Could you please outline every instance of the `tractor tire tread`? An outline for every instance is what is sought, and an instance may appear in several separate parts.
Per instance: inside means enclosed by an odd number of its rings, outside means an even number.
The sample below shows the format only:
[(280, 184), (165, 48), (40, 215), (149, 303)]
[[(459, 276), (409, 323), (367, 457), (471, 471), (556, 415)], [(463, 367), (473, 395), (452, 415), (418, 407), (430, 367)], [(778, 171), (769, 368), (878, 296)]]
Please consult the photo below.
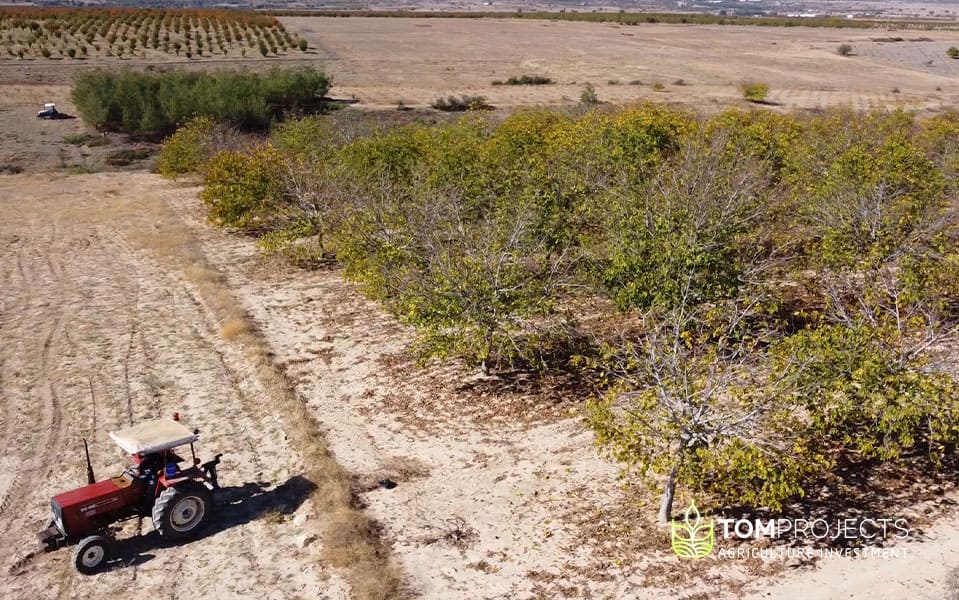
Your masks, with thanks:
[[(193, 483), (165, 489), (155, 501), (152, 511), (152, 517), (154, 528), (161, 537), (173, 540), (187, 539), (195, 536), (202, 530), (208, 519), (213, 507), (211, 493), (203, 484)], [(170, 519), (170, 512), (175, 506), (178, 500), (185, 495), (195, 495), (201, 498), (204, 504), (205, 512), (201, 521), (188, 531), (178, 531), (171, 526)]]

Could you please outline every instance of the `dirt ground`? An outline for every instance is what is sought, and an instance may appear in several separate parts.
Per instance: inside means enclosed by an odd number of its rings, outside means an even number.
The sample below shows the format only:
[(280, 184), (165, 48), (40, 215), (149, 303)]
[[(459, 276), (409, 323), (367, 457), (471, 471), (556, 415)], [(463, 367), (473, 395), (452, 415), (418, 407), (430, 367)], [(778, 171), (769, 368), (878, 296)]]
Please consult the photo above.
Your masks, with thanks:
[[(0, 549), (4, 598), (74, 597), (109, 592), (116, 597), (130, 597), (132, 590), (165, 589), (171, 596), (343, 597), (343, 585), (313, 557), (318, 546), (308, 543), (316, 522), (307, 520), (310, 488), (298, 449), (288, 444), (284, 421), (262, 396), (262, 386), (251, 372), (240, 349), (230, 345), (219, 335), (217, 320), (184, 274), (158, 256), (190, 252), (190, 242), (155, 235), (170, 218), (167, 203), (176, 196), (193, 197), (195, 190), (169, 188), (148, 175), (106, 174), (87, 176), (3, 177), (0, 181), (0, 393), (2, 400), (3, 467), (0, 471), (0, 517), (8, 540)], [(121, 545), (120, 560), (111, 571), (95, 579), (74, 576), (67, 550), (34, 557), (32, 533), (49, 512), (49, 496), (85, 482), (81, 439), (89, 441), (93, 465), (100, 477), (119, 474), (126, 460), (108, 437), (108, 432), (148, 418), (168, 417), (176, 410), (201, 431), (203, 456), (224, 452), (220, 516), (202, 539), (190, 545), (167, 547), (151, 533)], [(125, 525), (121, 539), (153, 528), (131, 521)]]
[[(426, 105), (442, 94), (481, 94), (498, 106), (574, 103), (579, 99), (584, 83), (592, 83), (600, 99), (618, 102), (647, 98), (712, 111), (743, 101), (738, 86), (745, 78), (766, 82), (771, 88), (768, 100), (781, 109), (812, 109), (844, 104), (860, 110), (876, 106), (900, 106), (937, 110), (959, 102), (959, 61), (947, 58), (946, 48), (959, 44), (959, 31), (903, 31), (650, 24), (630, 25), (510, 20), (346, 18), (294, 18), (282, 18), (286, 28), (308, 40), (332, 75), (336, 95), (355, 95), (364, 104), (394, 106), (401, 100), (408, 105)], [(526, 86), (493, 86), (491, 82), (525, 74), (545, 75), (555, 80), (557, 85)], [(843, 58), (835, 52), (840, 43), (851, 43), (855, 55)], [(900, 36), (902, 42), (875, 41)], [(664, 85), (662, 92), (654, 89), (656, 83)]]

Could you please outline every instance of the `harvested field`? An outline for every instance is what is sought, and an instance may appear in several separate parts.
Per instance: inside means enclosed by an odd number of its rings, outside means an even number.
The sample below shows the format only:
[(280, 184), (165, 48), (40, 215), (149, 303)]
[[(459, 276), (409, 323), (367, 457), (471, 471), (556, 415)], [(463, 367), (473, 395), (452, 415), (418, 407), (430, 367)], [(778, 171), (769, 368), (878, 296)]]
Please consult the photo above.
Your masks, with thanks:
[[(881, 30), (862, 30), (649, 24), (631, 25), (510, 20), (342, 18), (286, 17), (280, 19), (291, 33), (307, 39), (333, 77), (336, 95), (355, 95), (362, 103), (381, 106), (424, 105), (448, 94), (484, 95), (496, 106), (575, 104), (585, 83), (593, 83), (601, 100), (624, 102), (646, 98), (712, 111), (742, 101), (737, 84), (747, 77), (770, 84), (770, 102), (784, 109), (812, 109), (844, 104), (860, 110), (876, 106), (902, 106), (935, 110), (959, 101), (959, 62), (946, 58), (945, 49), (959, 42), (959, 31), (888, 32)], [(526, 74), (554, 78), (556, 85), (526, 86), (492, 86), (493, 81)], [(835, 50), (840, 43), (851, 43), (856, 55), (842, 58)], [(889, 44), (871, 39), (899, 35), (904, 42)], [(661, 92), (653, 88), (657, 82), (665, 87)]]

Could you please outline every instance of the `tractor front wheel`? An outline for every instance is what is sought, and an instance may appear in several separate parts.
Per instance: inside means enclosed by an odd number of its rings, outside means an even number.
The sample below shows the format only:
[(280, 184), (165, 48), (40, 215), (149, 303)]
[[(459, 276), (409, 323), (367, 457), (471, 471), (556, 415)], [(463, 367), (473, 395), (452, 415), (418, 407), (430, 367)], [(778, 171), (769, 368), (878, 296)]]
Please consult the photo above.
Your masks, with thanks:
[(164, 489), (153, 506), (152, 517), (155, 529), (162, 537), (173, 540), (185, 539), (196, 535), (205, 523), (212, 509), (212, 498), (208, 489), (200, 484), (193, 484)]
[(92, 574), (98, 571), (109, 558), (111, 542), (109, 538), (99, 535), (85, 537), (79, 543), (73, 553), (73, 563), (76, 570), (83, 574)]

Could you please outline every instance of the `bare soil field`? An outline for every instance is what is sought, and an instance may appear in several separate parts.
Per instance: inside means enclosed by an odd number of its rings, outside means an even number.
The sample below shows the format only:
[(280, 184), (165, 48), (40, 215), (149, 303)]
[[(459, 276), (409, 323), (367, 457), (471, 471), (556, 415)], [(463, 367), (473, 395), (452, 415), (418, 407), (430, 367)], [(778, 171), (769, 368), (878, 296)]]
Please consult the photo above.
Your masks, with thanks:
[(76, 114), (67, 85), (34, 85), (0, 84), (0, 174), (59, 170), (84, 172), (109, 168), (105, 161), (115, 153), (137, 147), (154, 149), (150, 145), (133, 143), (121, 136), (98, 133), (78, 118), (42, 120), (36, 118), (37, 111), (47, 102), (56, 103), (58, 111), (72, 117)]
[[(737, 85), (746, 78), (766, 82), (772, 87), (768, 100), (782, 109), (813, 109), (843, 104), (861, 110), (875, 106), (900, 106), (936, 110), (959, 101), (959, 62), (945, 57), (946, 48), (959, 43), (959, 31), (895, 31), (651, 24), (632, 26), (608, 24), (511, 20), (343, 18), (292, 17), (280, 19), (291, 33), (307, 39), (332, 77), (336, 95), (355, 95), (364, 104), (386, 106), (427, 104), (444, 94), (483, 94), (496, 106), (556, 105), (578, 101), (584, 83), (592, 83), (600, 99), (618, 102), (646, 99), (682, 104), (711, 112), (743, 101)], [(545, 75), (557, 81), (556, 85), (524, 86), (493, 86), (491, 82), (525, 74)], [(839, 43), (851, 43), (856, 55), (844, 58), (835, 52)], [(873, 39), (902, 36), (903, 42), (889, 43)], [(657, 82), (665, 87), (661, 92), (653, 88)]]
[[(315, 65), (333, 75), (332, 97), (358, 100), (358, 107), (392, 109), (401, 101), (408, 107), (425, 107), (438, 97), (453, 94), (484, 95), (498, 108), (576, 104), (586, 82), (594, 86), (600, 100), (624, 103), (644, 99), (681, 105), (710, 113), (732, 105), (747, 106), (738, 87), (746, 78), (766, 82), (771, 87), (766, 108), (777, 110), (813, 110), (830, 106), (847, 106), (857, 109), (898, 106), (935, 112), (959, 103), (959, 61), (946, 58), (946, 48), (959, 44), (959, 31), (902, 31), (649, 24), (634, 26), (592, 23), (503, 20), (286, 17), (282, 21), (291, 34), (308, 40), (310, 49), (269, 58), (209, 56), (189, 58), (160, 53), (145, 59), (96, 56), (81, 60), (0, 57), (0, 172), (55, 170), (100, 171), (111, 153), (140, 146), (112, 135), (105, 146), (64, 143), (64, 136), (100, 135), (77, 120), (36, 123), (35, 115), (44, 102), (55, 102), (62, 111), (74, 115), (69, 86), (76, 73), (93, 68), (165, 69), (268, 68), (274, 66)], [(545, 75), (557, 82), (553, 85), (521, 86), (495, 85), (491, 82), (525, 74)], [(835, 52), (839, 43), (850, 43), (855, 54), (843, 58)]]
[[(181, 269), (202, 269), (201, 256), (190, 253), (190, 240), (155, 235), (170, 221), (166, 202), (174, 195), (192, 196), (194, 191), (157, 188), (154, 176), (116, 174), (85, 177), (0, 178), (0, 369), (2, 416), (3, 470), (0, 479), (0, 518), (8, 540), (0, 550), (4, 598), (79, 597), (102, 593), (125, 598), (163, 587), (171, 596), (240, 597), (343, 597), (345, 587), (316, 559), (317, 519), (309, 520), (311, 484), (305, 478), (301, 451), (288, 442), (288, 423), (276, 413), (243, 351), (220, 337), (217, 316)], [(154, 535), (136, 536), (153, 528), (129, 521), (120, 537), (126, 540), (114, 569), (96, 578), (77, 578), (72, 572), (68, 550), (36, 556), (33, 532), (46, 516), (51, 495), (84, 483), (81, 438), (89, 440), (93, 464), (100, 478), (119, 474), (127, 461), (108, 437), (108, 432), (145, 419), (171, 415), (177, 409), (202, 431), (202, 453), (225, 452), (220, 516), (202, 539), (190, 545), (166, 547)]]

